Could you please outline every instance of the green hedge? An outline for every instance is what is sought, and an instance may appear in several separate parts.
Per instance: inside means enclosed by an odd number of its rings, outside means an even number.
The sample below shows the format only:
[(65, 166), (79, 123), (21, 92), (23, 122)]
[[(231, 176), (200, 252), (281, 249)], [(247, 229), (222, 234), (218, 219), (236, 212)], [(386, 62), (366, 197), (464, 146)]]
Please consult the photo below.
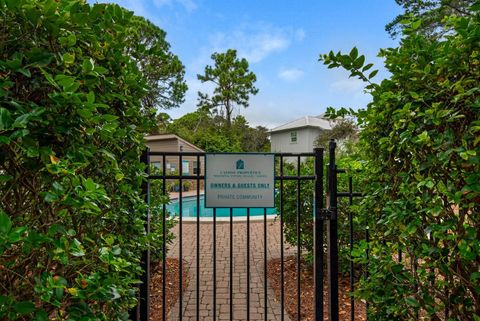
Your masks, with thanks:
[[(359, 210), (363, 223), (370, 227), (372, 242), (360, 242), (354, 253), (358, 262), (368, 264), (369, 277), (361, 282), (356, 295), (370, 302), (369, 315), (371, 320), (409, 320), (421, 318), (436, 320), (444, 319), (445, 308), (449, 310), (449, 320), (480, 320), (480, 87), (480, 6), (478, 2), (465, 17), (452, 16), (444, 19), (445, 25), (452, 30), (437, 40), (416, 31), (423, 22), (415, 19), (406, 28), (398, 48), (383, 49), (380, 53), (391, 76), (378, 84), (370, 82), (376, 72), (366, 72), (372, 65), (365, 65), (365, 56), (359, 56), (356, 48), (349, 54), (331, 53), (320, 58), (330, 67), (342, 66), (368, 83), (366, 89), (373, 97), (367, 108), (357, 113), (362, 130), (360, 136), (360, 149), (366, 162), (365, 199)], [(397, 250), (403, 251), (403, 260), (398, 262)], [(365, 259), (365, 251), (370, 248), (370, 260)]]
[[(305, 180), (300, 182), (300, 198), (299, 202), (300, 218), (300, 247), (303, 259), (309, 264), (313, 264), (314, 238), (314, 194), (315, 184), (313, 180)], [(353, 215), (353, 236), (356, 241), (363, 239), (365, 231), (365, 226), (358, 220), (357, 213), (357, 208), (354, 206), (349, 206), (348, 199), (344, 198), (339, 198), (337, 207), (338, 211), (338, 233), (339, 267), (341, 273), (349, 273), (351, 254), (350, 256), (349, 229), (349, 215)], [(297, 181), (284, 181), (283, 186), (283, 212), (281, 211), (280, 194), (276, 197), (276, 208), (278, 212), (283, 214), (285, 241), (292, 245), (296, 248), (298, 244), (297, 239)], [(362, 165), (353, 156), (340, 152), (337, 148), (337, 156), (336, 163), (338, 168), (345, 169), (346, 173), (337, 174), (338, 192), (348, 192), (348, 177), (352, 177), (353, 187), (354, 191), (360, 190), (359, 183), (363, 174), (360, 170)], [(312, 157), (302, 159), (300, 174), (303, 176), (314, 175), (314, 159)], [(284, 175), (291, 176), (296, 176), (297, 172), (296, 159), (295, 163), (285, 162), (283, 171)], [(325, 156), (324, 163), (324, 205), (326, 208), (326, 197), (327, 189), (326, 182), (329, 158)], [(324, 244), (327, 244), (326, 232), (324, 235)], [(280, 185), (278, 182), (276, 187), (280, 192)], [(358, 200), (354, 199), (354, 205), (358, 205)], [(323, 152), (328, 155), (328, 148)], [(359, 270), (360, 266), (356, 266), (356, 270)], [(279, 174), (279, 167), (277, 171)]]
[(0, 0), (0, 265), (0, 320), (123, 320), (128, 318), (128, 308), (135, 304), (135, 285), (139, 277), (139, 258), (148, 241), (143, 226), (146, 207), (139, 192), (145, 168), (138, 160), (144, 146), (144, 135), (154, 128), (154, 109), (141, 106), (150, 80), (138, 69), (139, 64), (131, 57), (158, 54), (131, 40), (137, 31), (138, 17), (116, 5), (102, 4), (89, 5), (80, 0), (45, 1), (23, 0)]

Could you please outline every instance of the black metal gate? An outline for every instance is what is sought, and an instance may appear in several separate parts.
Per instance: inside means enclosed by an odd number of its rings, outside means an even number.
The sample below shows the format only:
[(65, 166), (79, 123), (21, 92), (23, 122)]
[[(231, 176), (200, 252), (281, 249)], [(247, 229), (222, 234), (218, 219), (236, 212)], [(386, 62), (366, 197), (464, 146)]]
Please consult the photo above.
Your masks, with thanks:
[[(328, 319), (332, 321), (339, 320), (339, 267), (338, 263), (337, 198), (347, 197), (351, 206), (354, 197), (360, 197), (361, 193), (353, 192), (352, 177), (349, 177), (349, 192), (337, 192), (337, 174), (346, 172), (337, 168), (335, 161), (336, 142), (330, 141), (328, 155), (329, 163), (324, 167), (324, 148), (315, 149), (313, 153), (275, 153), (275, 185), (278, 190), (277, 198), (279, 210), (278, 218), (280, 222), (281, 284), (281, 321), (285, 320), (284, 265), (284, 184), (288, 181), (296, 182), (296, 228), (297, 248), (296, 253), (297, 285), (297, 320), (300, 320), (301, 311), (301, 282), (300, 271), (302, 251), (300, 247), (301, 229), (300, 219), (309, 213), (300, 213), (301, 184), (307, 181), (314, 181), (314, 211), (313, 215), (314, 251), (314, 279), (315, 285), (314, 306), (315, 320), (324, 320), (324, 299), (328, 300)], [(167, 195), (167, 180), (178, 180), (179, 213), (178, 218), (179, 261), (183, 262), (182, 245), (183, 230), (182, 201), (184, 194), (184, 182), (193, 181), (197, 207), (196, 220), (196, 261), (194, 273), (196, 280), (196, 321), (201, 319), (199, 312), (200, 306), (199, 294), (200, 288), (200, 231), (202, 224), (200, 217), (200, 197), (205, 176), (202, 170), (205, 153), (189, 152), (159, 152), (147, 150), (142, 156), (142, 161), (147, 165), (146, 170), (148, 179), (144, 182), (143, 191), (146, 203), (150, 204), (151, 182), (157, 180), (162, 181), (161, 194)], [(148, 321), (150, 313), (150, 251), (146, 251), (142, 258), (143, 275), (139, 287), (139, 304), (130, 312), (130, 319), (137, 321)], [(270, 290), (267, 285), (267, 209), (263, 209), (264, 247), (263, 287), (264, 295), (264, 320), (268, 320), (267, 295)], [(212, 284), (213, 306), (213, 321), (217, 319), (216, 254), (216, 230), (217, 226), (216, 209), (213, 209), (213, 236), (213, 277)], [(229, 320), (233, 320), (233, 288), (232, 284), (233, 266), (233, 211), (230, 207), (230, 252)], [(247, 269), (246, 288), (250, 289), (250, 209), (247, 209), (246, 222), (246, 233)], [(162, 208), (163, 244), (161, 251), (162, 275), (166, 276), (166, 223), (167, 211), (165, 203)], [(310, 175), (301, 175), (301, 169), (306, 158), (314, 158), (314, 172)], [(162, 319), (167, 320), (166, 305), (166, 278), (163, 276), (162, 291), (163, 302)], [(296, 164), (296, 175), (288, 175), (283, 172), (286, 162)], [(353, 223), (351, 213), (349, 219), (350, 250), (353, 250)], [(248, 290), (246, 296), (246, 320), (250, 321), (250, 290)], [(354, 265), (350, 262), (350, 290), (354, 291)], [(182, 320), (182, 291), (179, 291), (178, 305), (179, 309), (179, 320)], [(325, 275), (328, 286), (328, 298), (323, 297), (323, 284)], [(355, 303), (352, 297), (350, 319), (355, 320)], [(146, 232), (150, 233), (150, 213), (148, 213), (145, 225)], [(184, 272), (180, 263), (179, 286), (183, 284)], [(194, 164), (192, 172), (184, 170), (184, 166), (189, 166), (190, 162)], [(155, 173), (150, 170), (154, 168), (158, 168)], [(365, 236), (368, 242), (368, 228)], [(324, 169), (328, 172), (324, 176)], [(178, 165), (179, 171), (175, 171)], [(326, 262), (326, 274), (324, 271)]]

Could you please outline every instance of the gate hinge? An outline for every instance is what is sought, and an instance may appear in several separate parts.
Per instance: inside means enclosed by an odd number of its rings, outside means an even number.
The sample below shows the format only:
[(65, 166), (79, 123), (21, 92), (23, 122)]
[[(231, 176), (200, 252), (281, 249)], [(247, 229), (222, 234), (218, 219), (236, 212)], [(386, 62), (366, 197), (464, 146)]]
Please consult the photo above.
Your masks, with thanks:
[(329, 208), (325, 208), (321, 209), (321, 219), (324, 220), (329, 220), (336, 219), (336, 209), (335, 207), (331, 207)]

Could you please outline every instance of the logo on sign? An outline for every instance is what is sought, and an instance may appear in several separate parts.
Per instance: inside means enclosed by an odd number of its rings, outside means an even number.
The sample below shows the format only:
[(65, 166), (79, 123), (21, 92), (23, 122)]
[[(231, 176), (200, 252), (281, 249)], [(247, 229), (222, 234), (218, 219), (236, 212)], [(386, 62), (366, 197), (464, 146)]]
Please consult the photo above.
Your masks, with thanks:
[(245, 166), (244, 163), (244, 161), (240, 159), (241, 160), (237, 160), (236, 163), (236, 169), (239, 170), (243, 170)]

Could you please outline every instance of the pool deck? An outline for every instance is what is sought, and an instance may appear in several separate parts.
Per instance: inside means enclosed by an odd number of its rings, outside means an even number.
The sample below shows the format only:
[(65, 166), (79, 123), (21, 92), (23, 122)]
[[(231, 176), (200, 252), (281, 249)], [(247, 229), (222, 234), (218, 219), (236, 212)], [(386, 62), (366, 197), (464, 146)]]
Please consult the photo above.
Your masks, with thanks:
[[(188, 191), (182, 192), (182, 197), (192, 197), (197, 195), (197, 191), (195, 190), (192, 190)], [(178, 192), (169, 192), (170, 198), (171, 199), (178, 199), (180, 193)], [(204, 190), (200, 190), (200, 194), (198, 195), (204, 195)]]
[[(216, 320), (230, 320), (230, 286), (233, 286), (233, 320), (246, 320), (247, 306), (247, 240), (246, 221), (233, 222), (233, 281), (230, 285), (230, 224), (220, 223), (214, 224), (201, 221), (200, 225), (199, 258), (199, 298), (200, 302), (199, 311), (200, 321), (213, 320), (213, 244), (216, 243)], [(280, 224), (278, 220), (264, 222), (262, 221), (250, 221), (250, 320), (265, 320), (264, 295), (264, 232), (265, 226), (267, 231), (267, 260), (280, 257)], [(191, 321), (196, 321), (197, 275), (197, 224), (182, 224), (182, 257), (186, 265), (184, 275), (188, 274), (190, 281), (189, 285), (183, 296), (182, 302), (182, 320)], [(267, 320), (279, 321), (282, 309), (279, 302), (275, 299), (267, 280)], [(176, 236), (174, 243), (169, 246), (168, 257), (179, 258), (180, 241), (179, 232), (179, 224), (177, 224), (172, 231)], [(170, 313), (168, 320), (179, 320), (179, 302), (177, 302)], [(295, 249), (285, 244), (285, 256), (295, 254)], [(213, 237), (213, 226), (216, 226), (216, 238)], [(290, 320), (286, 312), (284, 320)]]

